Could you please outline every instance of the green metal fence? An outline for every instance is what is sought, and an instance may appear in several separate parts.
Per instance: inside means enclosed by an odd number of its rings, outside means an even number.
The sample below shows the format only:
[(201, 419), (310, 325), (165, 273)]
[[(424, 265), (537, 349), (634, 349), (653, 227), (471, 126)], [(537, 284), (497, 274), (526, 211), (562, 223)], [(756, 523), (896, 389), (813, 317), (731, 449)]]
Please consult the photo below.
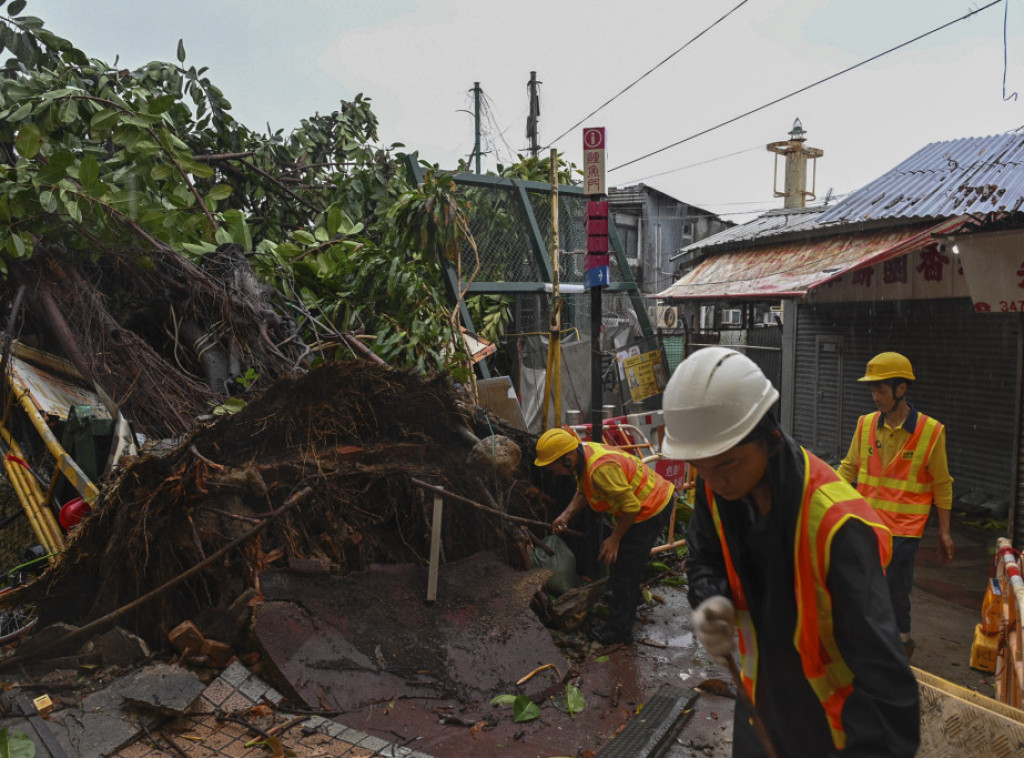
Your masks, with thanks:
[[(469, 226), (475, 241), (475, 249), (465, 245), (458, 265), (445, 263), (450, 295), (464, 291), (466, 295), (489, 294), (509, 295), (515, 298), (515, 333), (548, 332), (553, 274), (550, 255), (551, 231), (551, 187), (544, 183), (465, 173), (455, 173), (455, 181), (470, 204)], [(632, 324), (639, 334), (649, 338), (653, 333), (641, 295), (630, 270), (614, 227), (610, 224), (610, 283), (602, 294), (602, 320)], [(582, 283), (586, 251), (585, 211), (587, 199), (579, 187), (560, 185), (558, 189), (559, 281), (564, 285)], [(563, 291), (562, 325), (565, 330), (578, 330), (581, 336), (590, 336), (591, 300), (589, 293), (567, 293)], [(418, 183), (423, 181), (425, 170), (415, 154), (408, 156), (407, 167), (413, 180)], [(463, 322), (469, 329), (473, 328), (469, 313), (463, 310)]]

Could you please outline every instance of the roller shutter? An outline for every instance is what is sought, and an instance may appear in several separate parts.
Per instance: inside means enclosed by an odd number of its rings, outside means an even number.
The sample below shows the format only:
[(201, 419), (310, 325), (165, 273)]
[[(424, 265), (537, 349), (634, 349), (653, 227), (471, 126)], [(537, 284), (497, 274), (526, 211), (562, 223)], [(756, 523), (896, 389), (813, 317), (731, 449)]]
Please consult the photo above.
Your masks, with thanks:
[[(831, 413), (840, 420), (843, 455), (855, 429), (858, 416), (875, 410), (866, 386), (857, 382), (871, 356), (889, 349), (909, 356), (918, 379), (910, 391), (910, 401), (921, 411), (940, 420), (947, 426), (947, 447), (956, 498), (975, 490), (1010, 502), (1015, 493), (1018, 474), (1017, 441), (1020, 383), (1018, 378), (1020, 321), (1016, 315), (976, 314), (968, 299), (954, 299), (818, 306), (798, 305), (795, 370), (794, 437), (824, 458), (830, 453), (814, 423), (816, 399), (819, 403), (818, 414)], [(822, 409), (823, 399), (815, 397), (819, 351), (823, 336), (842, 339), (842, 390), (834, 397), (832, 409)]]

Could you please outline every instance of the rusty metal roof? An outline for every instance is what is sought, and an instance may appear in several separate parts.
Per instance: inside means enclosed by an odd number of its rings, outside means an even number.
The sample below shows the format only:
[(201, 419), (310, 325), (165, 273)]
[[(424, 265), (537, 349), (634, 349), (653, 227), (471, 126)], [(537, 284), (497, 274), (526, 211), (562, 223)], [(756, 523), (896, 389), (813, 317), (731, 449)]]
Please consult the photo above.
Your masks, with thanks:
[(897, 257), (934, 243), (935, 235), (947, 233), (961, 224), (957, 217), (938, 223), (854, 234), (834, 235), (822, 238), (761, 246), (709, 257), (655, 297), (670, 300), (701, 299), (776, 298), (804, 296), (812, 289), (836, 279), (846, 273)]
[(883, 175), (851, 194), (819, 216), (818, 223), (822, 224), (890, 220), (912, 220), (942, 218), (971, 213), (1015, 212), (1024, 204), (1024, 132), (1010, 132), (993, 136), (964, 138), (929, 144)]

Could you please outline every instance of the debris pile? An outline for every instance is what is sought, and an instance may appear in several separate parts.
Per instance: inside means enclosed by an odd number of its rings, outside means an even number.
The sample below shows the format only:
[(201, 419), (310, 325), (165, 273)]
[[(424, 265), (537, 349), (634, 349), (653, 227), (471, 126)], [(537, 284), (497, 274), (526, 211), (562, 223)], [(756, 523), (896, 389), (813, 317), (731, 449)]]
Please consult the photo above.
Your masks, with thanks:
[[(297, 379), (283, 378), (235, 415), (223, 417), (192, 432), (166, 455), (145, 455), (129, 463), (103, 493), (99, 507), (76, 528), (61, 559), (38, 580), (2, 597), (3, 608), (35, 603), (41, 627), (58, 621), (82, 627), (114, 619), (158, 648), (166, 645), (168, 632), (190, 618), (204, 634), (231, 644), (224, 626), (237, 633), (237, 600), (259, 590), (259, 573), (270, 567), (315, 567), (342, 575), (379, 563), (426, 563), (429, 557), (431, 488), (442, 488), (447, 495), (441, 554), (448, 563), (484, 550), (500, 549), (508, 563), (526, 569), (530, 544), (521, 524), (544, 525), (550, 518), (538, 488), (528, 483), (533, 455), (532, 438), (463, 403), (443, 376), (429, 381), (364, 361), (324, 364)], [(466, 463), (477, 437), (501, 432), (523, 446), (522, 463), (511, 478)]]

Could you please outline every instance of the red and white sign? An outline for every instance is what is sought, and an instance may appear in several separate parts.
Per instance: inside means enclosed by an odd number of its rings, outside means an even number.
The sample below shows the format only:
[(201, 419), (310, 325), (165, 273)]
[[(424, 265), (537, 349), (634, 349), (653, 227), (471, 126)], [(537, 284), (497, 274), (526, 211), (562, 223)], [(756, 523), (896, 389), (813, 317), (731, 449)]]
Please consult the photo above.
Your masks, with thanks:
[(998, 232), (963, 235), (951, 239), (945, 247), (951, 251), (955, 241), (976, 312), (1024, 312), (1024, 251), (1021, 246), (1024, 236), (1019, 229)]
[(584, 195), (606, 195), (605, 170), (605, 127), (592, 127), (583, 129), (583, 155)]

